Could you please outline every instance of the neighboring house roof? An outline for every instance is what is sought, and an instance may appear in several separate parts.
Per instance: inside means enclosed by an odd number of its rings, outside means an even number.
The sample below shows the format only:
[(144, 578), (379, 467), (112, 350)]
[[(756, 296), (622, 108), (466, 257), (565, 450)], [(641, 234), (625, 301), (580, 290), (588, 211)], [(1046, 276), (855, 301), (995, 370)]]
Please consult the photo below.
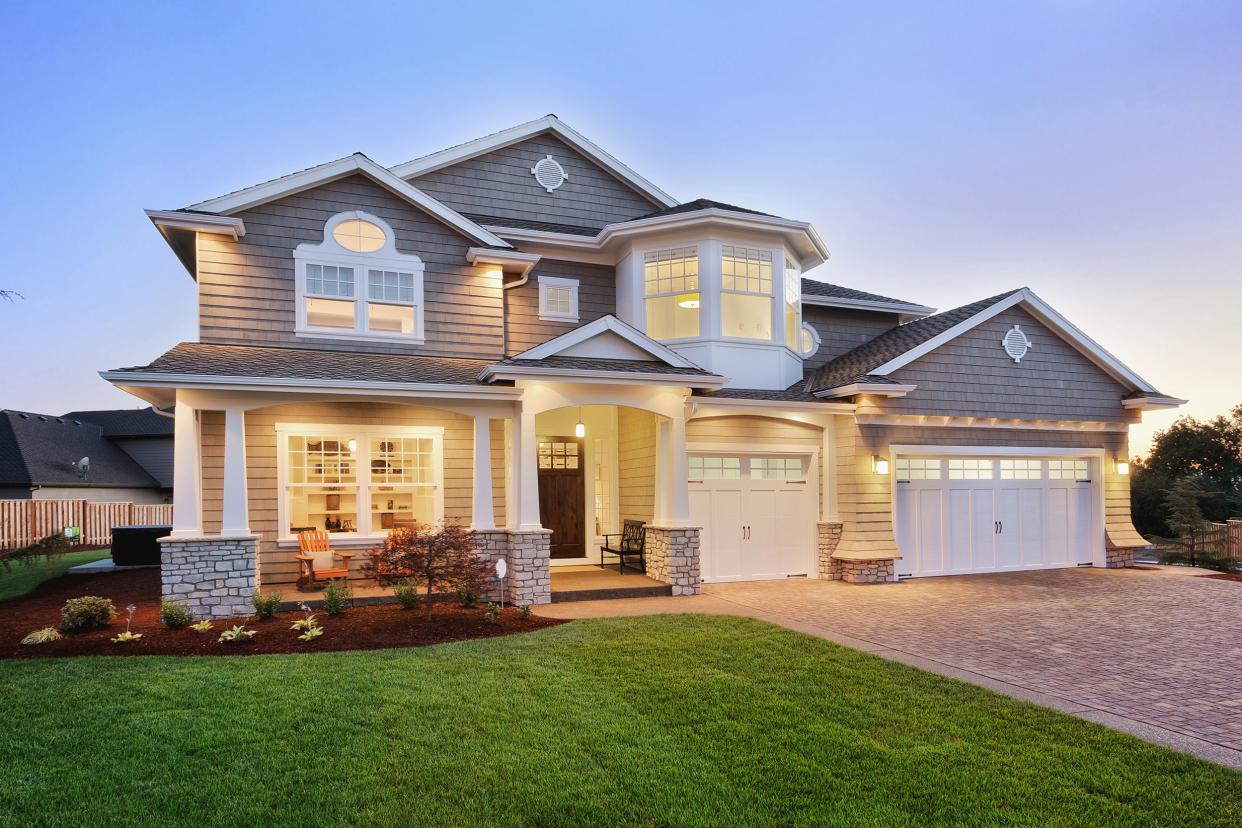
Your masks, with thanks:
[(804, 276), (801, 281), (802, 297), (803, 304), (851, 308), (875, 309), (914, 315), (923, 315), (935, 313), (934, 308), (903, 300), (893, 298), (819, 281)]
[(413, 178), (528, 139), (544, 133), (553, 134), (655, 204), (669, 207), (679, 204), (677, 200), (615, 157), (560, 120), (554, 113), (394, 166), (391, 172), (402, 178)]
[(706, 209), (716, 209), (762, 216), (779, 218), (773, 214), (759, 211), (703, 198), (694, 200), (636, 217), (631, 220), (639, 220), (656, 217), (696, 211)]
[(100, 427), (103, 437), (112, 438), (170, 437), (174, 434), (174, 419), (157, 411), (151, 407), (132, 409), (87, 411), (74, 411), (63, 415), (63, 419), (87, 422)]
[[(120, 448), (104, 437), (100, 427), (88, 422), (27, 412), (0, 410), (0, 486), (47, 486), (159, 488), (160, 484)], [(90, 457), (89, 470), (83, 478), (75, 466), (83, 457)]]

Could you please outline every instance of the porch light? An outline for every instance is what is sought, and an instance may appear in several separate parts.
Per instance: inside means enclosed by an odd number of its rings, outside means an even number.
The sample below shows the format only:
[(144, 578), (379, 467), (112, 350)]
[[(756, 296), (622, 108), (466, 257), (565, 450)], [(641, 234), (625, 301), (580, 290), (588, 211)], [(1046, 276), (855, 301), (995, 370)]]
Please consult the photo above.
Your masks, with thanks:
[(586, 431), (585, 425), (582, 419), (581, 406), (579, 409), (579, 416), (578, 421), (575, 425), (575, 437), (580, 439), (585, 437)]
[(889, 461), (887, 459), (872, 455), (872, 472), (878, 475), (889, 475)]
[(1129, 461), (1114, 460), (1116, 472), (1119, 476), (1125, 476), (1129, 474)]
[(679, 307), (687, 309), (696, 309), (700, 307), (700, 301), (699, 294), (695, 293), (690, 293), (677, 296), (677, 303)]

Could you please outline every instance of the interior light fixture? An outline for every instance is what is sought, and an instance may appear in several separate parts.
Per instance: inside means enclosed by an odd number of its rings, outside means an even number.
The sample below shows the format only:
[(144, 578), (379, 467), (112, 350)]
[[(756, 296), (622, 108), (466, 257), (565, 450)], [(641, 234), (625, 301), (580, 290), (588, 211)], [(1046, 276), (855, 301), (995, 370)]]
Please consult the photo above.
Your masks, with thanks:
[(889, 460), (872, 455), (872, 471), (878, 475), (889, 475)]
[(351, 453), (356, 452), (357, 448), (357, 441), (354, 439), (350, 439), (348, 442), (348, 449)]
[(678, 296), (677, 303), (679, 307), (689, 309), (696, 309), (700, 307), (700, 299), (696, 292), (691, 294), (685, 294)]
[(575, 426), (575, 438), (581, 438), (585, 437), (586, 431), (585, 425), (582, 419), (581, 407), (579, 407), (579, 416), (578, 421)]

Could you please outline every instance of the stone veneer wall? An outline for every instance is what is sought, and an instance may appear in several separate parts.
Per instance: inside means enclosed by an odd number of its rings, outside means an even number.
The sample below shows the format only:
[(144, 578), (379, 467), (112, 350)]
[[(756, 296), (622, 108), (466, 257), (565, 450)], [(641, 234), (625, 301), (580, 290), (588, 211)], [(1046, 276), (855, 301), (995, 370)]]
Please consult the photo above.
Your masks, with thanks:
[(839, 559), (841, 579), (847, 583), (856, 583), (860, 584), (881, 583), (893, 580), (895, 570), (894, 565), (894, 560), (861, 560)]
[(844, 525), (839, 522), (824, 522), (818, 524), (818, 556), (819, 578), (825, 580), (838, 580), (842, 579), (840, 561), (832, 557), (839, 543)]
[(163, 598), (188, 604), (192, 613), (198, 618), (221, 618), (249, 615), (252, 609), (250, 599), (257, 586), (256, 551), (257, 536), (225, 537), (181, 538), (161, 538), (161, 592)]
[(646, 576), (673, 586), (673, 595), (694, 595), (700, 593), (700, 530), (696, 528), (673, 528), (648, 525), (646, 529), (645, 545)]
[(1134, 554), (1135, 550), (1133, 547), (1122, 547), (1116, 546), (1110, 541), (1106, 543), (1105, 555), (1106, 559), (1105, 568), (1122, 568), (1133, 567), (1135, 564)]
[[(546, 604), (551, 602), (550, 561), (550, 530), (522, 531), (500, 529), (474, 532), (479, 541), (479, 556), (490, 563), (503, 558), (508, 564), (504, 599), (507, 604), (518, 605)], [(486, 601), (500, 601), (500, 595), (493, 582), (483, 594)]]

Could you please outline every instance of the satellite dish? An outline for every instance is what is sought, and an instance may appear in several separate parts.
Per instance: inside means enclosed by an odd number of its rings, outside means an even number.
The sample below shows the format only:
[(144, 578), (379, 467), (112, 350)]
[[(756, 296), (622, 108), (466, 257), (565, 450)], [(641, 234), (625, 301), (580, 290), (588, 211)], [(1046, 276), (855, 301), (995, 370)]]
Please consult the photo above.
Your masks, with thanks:
[(90, 465), (90, 460), (88, 456), (80, 459), (74, 466), (80, 478), (85, 479), (89, 471)]
[(503, 559), (498, 559), (495, 564), (495, 570), (498, 579), (504, 579), (507, 573), (507, 562)]

